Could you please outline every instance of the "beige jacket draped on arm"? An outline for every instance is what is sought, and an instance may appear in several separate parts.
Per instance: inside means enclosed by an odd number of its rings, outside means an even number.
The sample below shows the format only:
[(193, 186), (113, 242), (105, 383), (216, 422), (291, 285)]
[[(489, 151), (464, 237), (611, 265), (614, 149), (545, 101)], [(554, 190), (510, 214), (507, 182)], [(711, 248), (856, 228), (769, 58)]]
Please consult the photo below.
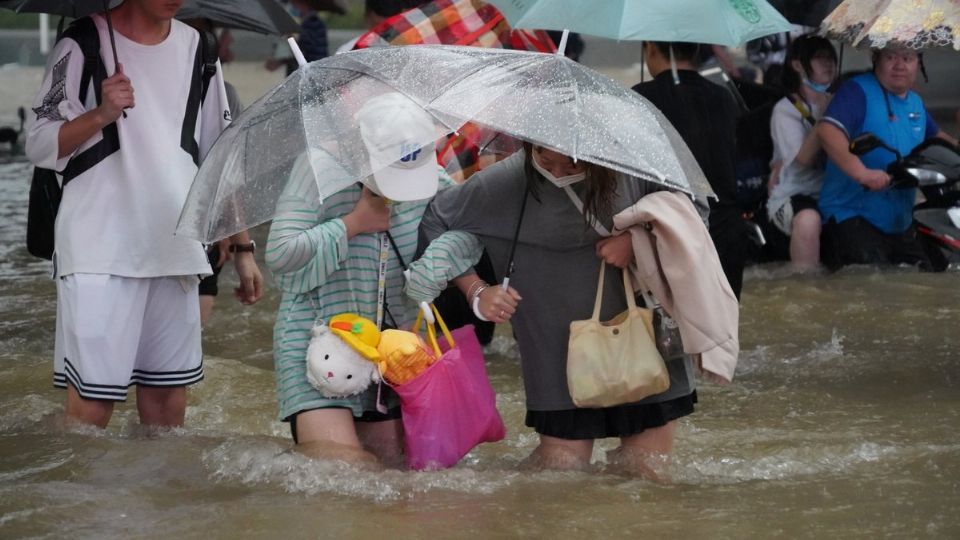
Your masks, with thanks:
[(630, 265), (634, 278), (644, 289), (653, 294), (678, 325), (686, 354), (700, 354), (700, 367), (711, 381), (730, 382), (733, 377), (739, 353), (738, 327), (739, 305), (724, 274), (714, 245), (708, 232), (689, 197), (681, 193), (663, 191), (646, 195), (632, 206), (614, 216), (614, 227), (620, 231), (630, 231), (636, 265)]

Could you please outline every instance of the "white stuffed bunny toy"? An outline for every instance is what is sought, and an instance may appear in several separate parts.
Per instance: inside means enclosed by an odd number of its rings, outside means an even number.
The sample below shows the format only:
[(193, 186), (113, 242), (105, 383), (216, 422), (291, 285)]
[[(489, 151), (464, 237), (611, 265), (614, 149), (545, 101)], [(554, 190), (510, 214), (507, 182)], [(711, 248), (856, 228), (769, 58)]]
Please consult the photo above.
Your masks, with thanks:
[(362, 392), (372, 383), (380, 381), (380, 373), (376, 363), (367, 359), (325, 324), (321, 323), (313, 327), (311, 333), (312, 337), (307, 350), (307, 380), (322, 394), (329, 398), (349, 396)]

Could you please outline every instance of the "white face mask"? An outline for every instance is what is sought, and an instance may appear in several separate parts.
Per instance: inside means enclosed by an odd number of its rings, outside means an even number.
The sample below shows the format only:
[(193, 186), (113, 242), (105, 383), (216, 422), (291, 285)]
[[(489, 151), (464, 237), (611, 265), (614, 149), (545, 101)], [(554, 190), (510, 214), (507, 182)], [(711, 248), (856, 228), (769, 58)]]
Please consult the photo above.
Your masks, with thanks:
[(586, 178), (586, 172), (583, 172), (571, 175), (561, 177), (557, 177), (548, 171), (539, 164), (535, 156), (531, 160), (534, 169), (545, 178), (558, 187), (563, 188), (581, 181)]

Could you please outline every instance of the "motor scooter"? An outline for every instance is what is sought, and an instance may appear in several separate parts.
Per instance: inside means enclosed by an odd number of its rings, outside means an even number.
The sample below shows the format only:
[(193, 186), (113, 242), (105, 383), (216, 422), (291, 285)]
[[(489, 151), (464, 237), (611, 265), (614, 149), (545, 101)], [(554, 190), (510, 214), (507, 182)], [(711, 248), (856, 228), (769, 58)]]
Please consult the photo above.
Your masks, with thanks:
[(939, 138), (928, 139), (919, 145), (906, 157), (871, 133), (865, 133), (850, 141), (850, 151), (856, 155), (863, 155), (877, 148), (882, 148), (894, 154), (897, 158), (886, 168), (891, 177), (890, 189), (901, 189), (918, 188), (922, 196), (914, 207), (913, 216), (915, 226), (922, 240), (940, 252), (945, 260), (940, 264), (960, 263), (960, 149)]

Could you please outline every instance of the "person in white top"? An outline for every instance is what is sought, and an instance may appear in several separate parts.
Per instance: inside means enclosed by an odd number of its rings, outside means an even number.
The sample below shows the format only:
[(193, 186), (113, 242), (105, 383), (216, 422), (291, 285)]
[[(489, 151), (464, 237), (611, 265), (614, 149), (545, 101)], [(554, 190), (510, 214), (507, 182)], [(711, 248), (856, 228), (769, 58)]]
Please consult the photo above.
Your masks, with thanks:
[[(110, 36), (103, 15), (92, 16), (100, 39), (100, 69), (107, 75), (99, 88), (80, 88), (85, 56), (75, 40), (64, 37), (53, 50), (36, 102), (26, 144), (27, 155), (38, 166), (53, 169), (67, 178), (55, 227), (54, 273), (59, 291), (54, 371), (54, 384), (67, 389), (66, 415), (73, 420), (106, 427), (116, 402), (126, 400), (128, 386), (137, 385), (137, 407), (142, 424), (158, 426), (183, 425), (187, 386), (203, 378), (197, 288), (198, 276), (211, 273), (202, 244), (173, 234), (198, 164), (230, 119), (219, 63), (205, 95), (201, 97), (197, 56), (202, 39), (196, 30), (172, 19), (183, 1), (159, 0), (127, 0), (111, 11), (118, 64), (110, 53)], [(253, 246), (246, 232), (233, 236), (236, 269), (241, 281), (240, 301), (252, 305), (261, 295), (262, 277), (253, 257)]]
[(832, 44), (827, 39), (808, 33), (792, 41), (782, 76), (783, 88), (789, 93), (774, 105), (770, 125), (774, 149), (771, 165), (772, 172), (768, 188), (767, 210), (770, 221), (782, 232), (790, 237), (790, 259), (793, 265), (802, 269), (816, 268), (820, 260), (821, 217), (816, 206), (822, 182), (823, 170), (819, 141), (813, 127), (826, 108), (831, 96), (829, 90), (837, 75), (837, 54)]

